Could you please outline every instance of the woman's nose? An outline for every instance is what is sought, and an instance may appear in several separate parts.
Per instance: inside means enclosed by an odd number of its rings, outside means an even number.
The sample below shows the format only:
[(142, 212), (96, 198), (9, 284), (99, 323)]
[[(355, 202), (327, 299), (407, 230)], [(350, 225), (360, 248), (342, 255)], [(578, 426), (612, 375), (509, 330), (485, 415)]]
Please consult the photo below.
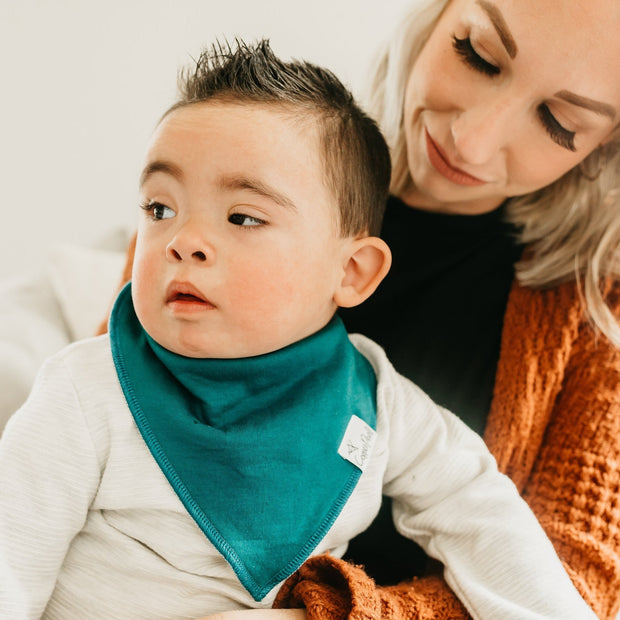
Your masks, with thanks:
[(463, 110), (454, 118), (451, 127), (452, 136), (457, 156), (465, 163), (478, 166), (486, 164), (494, 159), (501, 150), (506, 147), (513, 134), (515, 125), (515, 114), (509, 103), (499, 101)]
[(190, 224), (186, 224), (178, 230), (171, 241), (166, 247), (166, 257), (171, 262), (191, 262), (201, 264), (211, 264), (215, 258), (215, 250), (212, 244), (205, 237), (204, 230), (195, 225)]

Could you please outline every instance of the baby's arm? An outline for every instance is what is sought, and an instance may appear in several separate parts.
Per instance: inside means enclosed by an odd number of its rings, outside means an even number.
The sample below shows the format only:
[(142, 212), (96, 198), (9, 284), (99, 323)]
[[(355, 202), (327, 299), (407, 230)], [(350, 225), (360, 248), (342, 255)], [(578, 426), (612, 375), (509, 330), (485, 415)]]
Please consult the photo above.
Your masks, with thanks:
[(80, 412), (79, 403), (70, 379), (61, 361), (56, 360), (47, 363), (40, 373), (29, 399), (10, 420), (0, 441), (0, 617), (15, 620), (40, 617), (54, 589), (57, 577), (71, 541), (83, 526), (89, 506), (99, 483), (99, 468), (92, 441)]
[(389, 420), (390, 456), (384, 492), (394, 498), (394, 514), (396, 526), (402, 534), (415, 540), (432, 556), (444, 563), (446, 580), (474, 618), (500, 618), (505, 619), (550, 618), (583, 620), (596, 617), (574, 587), (543, 530), (512, 482), (497, 471), (495, 461), (480, 438), (453, 415), (437, 406), (416, 386), (382, 366), (383, 387), (379, 395), (379, 405)]

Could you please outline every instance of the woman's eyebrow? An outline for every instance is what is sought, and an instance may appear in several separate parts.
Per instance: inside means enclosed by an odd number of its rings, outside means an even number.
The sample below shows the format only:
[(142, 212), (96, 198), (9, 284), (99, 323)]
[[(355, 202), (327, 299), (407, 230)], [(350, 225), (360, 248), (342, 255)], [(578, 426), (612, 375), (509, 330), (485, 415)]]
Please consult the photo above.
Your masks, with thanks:
[(517, 45), (500, 10), (493, 4), (485, 0), (477, 0), (477, 4), (486, 12), (511, 59), (514, 59), (517, 54)]
[(555, 94), (556, 97), (574, 105), (587, 109), (601, 115), (607, 116), (612, 120), (614, 120), (616, 116), (616, 111), (614, 107), (606, 103), (601, 102), (564, 90)]

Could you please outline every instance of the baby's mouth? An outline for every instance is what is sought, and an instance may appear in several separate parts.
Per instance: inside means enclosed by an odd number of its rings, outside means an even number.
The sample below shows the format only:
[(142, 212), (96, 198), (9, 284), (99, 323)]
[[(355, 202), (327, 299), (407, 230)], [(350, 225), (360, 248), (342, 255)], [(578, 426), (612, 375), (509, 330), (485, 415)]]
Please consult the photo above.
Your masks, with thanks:
[(166, 304), (178, 307), (182, 307), (199, 306), (205, 308), (211, 308), (215, 307), (201, 292), (192, 285), (187, 283), (175, 283), (170, 284), (166, 293)]
[(203, 299), (194, 295), (182, 293), (178, 293), (171, 296), (168, 300), (170, 302), (177, 302), (175, 301), (184, 302), (205, 303), (207, 302)]

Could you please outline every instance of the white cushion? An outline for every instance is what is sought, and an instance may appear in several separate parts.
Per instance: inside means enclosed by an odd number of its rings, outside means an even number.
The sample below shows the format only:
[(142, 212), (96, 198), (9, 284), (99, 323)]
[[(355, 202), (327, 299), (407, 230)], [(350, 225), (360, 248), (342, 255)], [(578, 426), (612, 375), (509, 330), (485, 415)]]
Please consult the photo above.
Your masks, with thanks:
[[(108, 313), (119, 285), (125, 260), (125, 250), (98, 249), (71, 245), (58, 245), (50, 252), (45, 270), (41, 273), (20, 275), (0, 283), (0, 434), (7, 419), (26, 399), (38, 370), (45, 359), (73, 341), (92, 336)], [(119, 231), (115, 244), (122, 249), (127, 245), (127, 234)]]

